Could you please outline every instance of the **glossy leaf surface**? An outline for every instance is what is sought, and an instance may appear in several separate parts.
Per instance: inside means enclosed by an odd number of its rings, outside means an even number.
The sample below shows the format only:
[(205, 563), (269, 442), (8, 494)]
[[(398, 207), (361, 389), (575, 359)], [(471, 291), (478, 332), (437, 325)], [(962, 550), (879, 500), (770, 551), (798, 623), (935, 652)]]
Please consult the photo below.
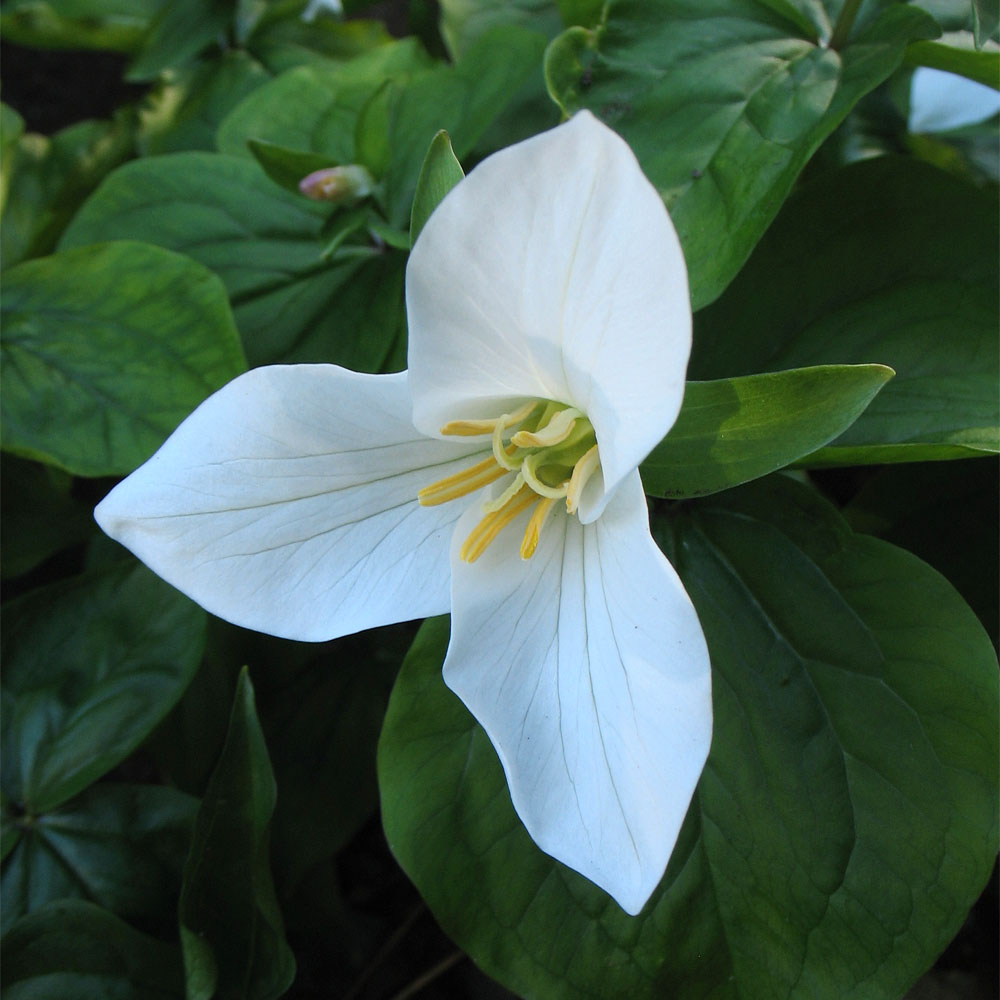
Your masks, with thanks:
[(907, 42), (936, 36), (938, 28), (929, 16), (911, 5), (882, 1), (867, 5), (866, 16), (857, 21), (848, 44), (839, 52), (827, 45), (841, 4), (832, 0), (799, 4), (762, 3), (757, 0), (616, 0), (606, 5), (604, 23), (593, 31), (574, 26), (551, 43), (545, 58), (550, 92), (568, 114), (586, 106), (629, 141), (645, 171), (664, 199), (685, 248), (694, 309), (713, 301), (733, 277), (774, 216), (806, 161), (859, 99), (888, 77), (901, 62)]
[(159, 248), (131, 242), (114, 242), (69, 251), (22, 264), (6, 274), (3, 303), (2, 370), (4, 449), (56, 465), (80, 476), (127, 474), (151, 455), (173, 429), (195, 406), (246, 366), (221, 282), (200, 264)]

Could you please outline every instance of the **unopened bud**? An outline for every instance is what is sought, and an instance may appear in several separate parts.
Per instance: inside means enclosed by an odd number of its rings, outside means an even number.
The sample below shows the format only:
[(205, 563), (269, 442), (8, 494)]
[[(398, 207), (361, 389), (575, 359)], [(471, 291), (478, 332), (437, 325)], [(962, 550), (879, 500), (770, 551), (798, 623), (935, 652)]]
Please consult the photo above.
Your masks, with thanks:
[(299, 182), (299, 191), (309, 199), (338, 203), (357, 200), (371, 193), (376, 182), (366, 168), (360, 165), (347, 165), (320, 169), (309, 174)]

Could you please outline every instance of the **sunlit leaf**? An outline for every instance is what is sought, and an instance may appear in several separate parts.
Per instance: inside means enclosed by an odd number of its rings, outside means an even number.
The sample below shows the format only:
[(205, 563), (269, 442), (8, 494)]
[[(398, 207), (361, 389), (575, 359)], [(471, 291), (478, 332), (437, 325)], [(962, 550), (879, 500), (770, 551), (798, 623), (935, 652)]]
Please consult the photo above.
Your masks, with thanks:
[(853, 423), (892, 376), (891, 369), (875, 365), (859, 366), (821, 366), (739, 378), (687, 383), (682, 410), (673, 428), (641, 465), (644, 488), (651, 495), (675, 498), (707, 495), (768, 474), (793, 463), (838, 435)]
[(2, 406), (4, 449), (53, 464), (80, 476), (127, 474), (151, 455), (173, 429), (202, 400), (246, 367), (224, 290), (218, 279), (195, 261), (156, 247), (139, 243), (121, 242), (83, 247), (25, 263), (6, 272), (2, 308)]
[[(908, 41), (935, 37), (939, 29), (928, 15), (910, 5), (881, 0), (867, 5), (841, 52), (827, 45), (840, 4), (834, 0), (795, 5), (796, 17), (782, 15), (783, 4), (744, 0), (613, 0), (605, 6), (605, 22), (594, 31), (573, 27), (550, 43), (545, 60), (550, 91), (567, 113), (587, 107), (627, 139), (670, 211), (685, 250), (695, 309), (713, 300), (732, 279), (776, 213), (806, 161), (855, 104), (899, 67)], [(806, 18), (813, 31), (803, 31)]]

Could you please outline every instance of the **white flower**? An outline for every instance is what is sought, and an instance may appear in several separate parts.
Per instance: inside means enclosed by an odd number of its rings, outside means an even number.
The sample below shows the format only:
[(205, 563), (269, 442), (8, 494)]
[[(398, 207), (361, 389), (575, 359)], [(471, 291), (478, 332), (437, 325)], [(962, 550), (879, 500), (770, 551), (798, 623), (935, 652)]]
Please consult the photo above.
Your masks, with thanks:
[(96, 511), (99, 524), (159, 574), (210, 611), (240, 625), (299, 640), (324, 640), (377, 625), (452, 611), (452, 631), (443, 676), (490, 735), (506, 773), (514, 806), (538, 846), (607, 890), (629, 914), (639, 912), (663, 874), (710, 745), (711, 709), (709, 658), (697, 616), (674, 570), (653, 541), (637, 465), (673, 424), (681, 404), (690, 339), (690, 312), (683, 254), (662, 202), (623, 141), (588, 113), (488, 158), (444, 199), (420, 235), (408, 263), (409, 372), (367, 376), (324, 364), (254, 369), (202, 403), (147, 463), (111, 492)]
[(988, 86), (952, 73), (920, 66), (914, 71), (911, 82), (908, 130), (914, 133), (929, 133), (944, 132), (981, 122), (1000, 112), (1000, 93)]

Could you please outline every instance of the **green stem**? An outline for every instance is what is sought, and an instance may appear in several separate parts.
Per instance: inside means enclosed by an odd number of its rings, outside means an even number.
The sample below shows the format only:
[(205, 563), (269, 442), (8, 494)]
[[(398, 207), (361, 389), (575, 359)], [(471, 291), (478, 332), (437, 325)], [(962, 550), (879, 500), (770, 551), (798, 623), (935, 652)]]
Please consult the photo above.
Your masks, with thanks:
[(839, 50), (846, 44), (862, 1), (863, 0), (846, 0), (834, 28), (829, 44), (830, 49)]

